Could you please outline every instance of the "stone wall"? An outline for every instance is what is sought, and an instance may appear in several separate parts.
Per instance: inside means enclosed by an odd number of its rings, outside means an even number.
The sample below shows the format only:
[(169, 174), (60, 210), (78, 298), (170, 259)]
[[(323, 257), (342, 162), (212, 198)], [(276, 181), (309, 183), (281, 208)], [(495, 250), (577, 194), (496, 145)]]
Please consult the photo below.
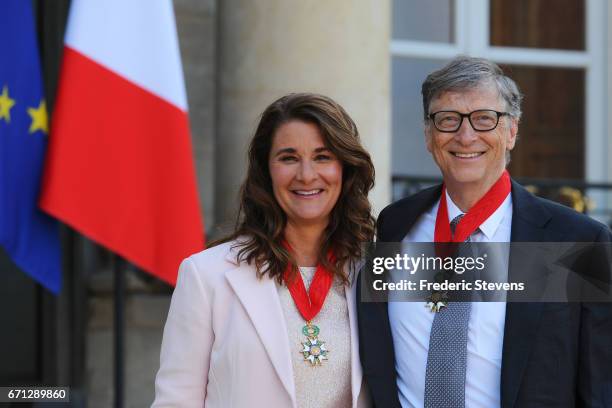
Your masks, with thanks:
[[(158, 293), (141, 279), (142, 275), (127, 271), (128, 277), (128, 293), (126, 301), (125, 319), (126, 323), (124, 348), (125, 362), (125, 408), (149, 407), (154, 399), (154, 382), (156, 373), (159, 367), (159, 354), (163, 329), (171, 298), (168, 294)], [(88, 303), (89, 316), (86, 341), (87, 357), (86, 363), (88, 408), (105, 408), (113, 406), (114, 396), (113, 391), (114, 365), (113, 342), (113, 309), (112, 276), (110, 272), (99, 272), (90, 284), (90, 290), (96, 294), (90, 297)]]

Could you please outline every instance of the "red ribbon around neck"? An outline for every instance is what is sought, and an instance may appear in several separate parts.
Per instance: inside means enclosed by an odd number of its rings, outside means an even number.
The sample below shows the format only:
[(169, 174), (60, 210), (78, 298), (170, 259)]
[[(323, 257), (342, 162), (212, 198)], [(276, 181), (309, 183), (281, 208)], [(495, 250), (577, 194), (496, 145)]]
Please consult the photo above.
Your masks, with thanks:
[[(291, 265), (288, 266), (283, 276), (284, 281), (287, 286), (299, 312), (306, 321), (311, 321), (320, 311), (328, 294), (333, 282), (333, 274), (320, 264), (316, 268), (315, 274), (307, 293), (300, 273), (298, 272), (297, 276), (291, 276)], [(331, 251), (327, 258), (333, 263), (334, 257)], [(286, 242), (285, 246), (291, 251), (290, 247)]]
[(505, 169), (503, 173), (497, 181), (477, 203), (471, 207), (457, 225), (454, 236), (451, 234), (446, 196), (446, 188), (444, 185), (436, 218), (434, 238), (434, 242), (463, 242), (491, 216), (499, 207), (510, 193), (511, 187), (510, 176)]

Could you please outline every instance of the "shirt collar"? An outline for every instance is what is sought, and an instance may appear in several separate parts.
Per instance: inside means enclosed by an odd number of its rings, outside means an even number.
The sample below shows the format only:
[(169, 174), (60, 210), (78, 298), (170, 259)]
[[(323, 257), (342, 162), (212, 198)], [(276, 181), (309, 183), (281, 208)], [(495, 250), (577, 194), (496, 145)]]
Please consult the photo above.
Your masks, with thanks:
[[(502, 221), (508, 212), (511, 205), (511, 194), (508, 195), (499, 207), (495, 211), (492, 215), (487, 218), (479, 227), (480, 231), (485, 235), (487, 239), (492, 240), (495, 233), (502, 222)], [(445, 191), (447, 204), (449, 223), (456, 217), (464, 213), (459, 208), (452, 200), (446, 189)]]

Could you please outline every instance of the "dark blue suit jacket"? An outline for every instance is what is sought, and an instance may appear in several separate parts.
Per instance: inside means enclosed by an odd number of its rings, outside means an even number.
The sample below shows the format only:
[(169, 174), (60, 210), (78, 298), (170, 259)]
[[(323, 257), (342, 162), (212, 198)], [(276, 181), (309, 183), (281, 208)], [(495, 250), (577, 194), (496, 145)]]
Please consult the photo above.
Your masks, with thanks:
[[(519, 407), (612, 407), (612, 303), (507, 303), (502, 357), (501, 388), (501, 404), (502, 408)], [(534, 196), (514, 181), (512, 185), (513, 212), (511, 242), (611, 242), (612, 236), (609, 228), (566, 207)], [(374, 303), (358, 302), (358, 311), (361, 359), (365, 378), (369, 386), (376, 407), (400, 407), (396, 382), (395, 359), (386, 303)], [(423, 212), (429, 209), (440, 197), (442, 186), (436, 186), (394, 203), (384, 209), (378, 219), (378, 240), (384, 242), (399, 242), (404, 238)], [(359, 298), (361, 278), (357, 290)]]

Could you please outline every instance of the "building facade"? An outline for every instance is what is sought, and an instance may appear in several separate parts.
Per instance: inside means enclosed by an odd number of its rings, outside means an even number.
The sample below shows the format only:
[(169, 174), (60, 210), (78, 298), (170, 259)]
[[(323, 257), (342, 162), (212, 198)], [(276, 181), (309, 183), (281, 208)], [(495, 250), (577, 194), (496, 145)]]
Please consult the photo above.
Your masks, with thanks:
[[(376, 186), (371, 197), (376, 213), (392, 200), (440, 176), (424, 145), (420, 85), (426, 74), (460, 53), (489, 58), (503, 65), (525, 93), (524, 114), (510, 168), (513, 177), (574, 181), (571, 187), (593, 200), (592, 215), (608, 223), (612, 217), (612, 198), (606, 185), (612, 181), (612, 148), (607, 131), (611, 129), (612, 57), (608, 44), (612, 44), (612, 9), (605, 0), (365, 0), (297, 1), (275, 0), (174, 0), (174, 5), (185, 75), (201, 206), (208, 237), (219, 237), (234, 224), (238, 189), (244, 176), (246, 149), (259, 115), (268, 104), (285, 93), (306, 91), (327, 94), (344, 106), (355, 121), (376, 165)], [(2, 322), (10, 334), (0, 341), (1, 359), (10, 363), (0, 369), (0, 383), (71, 385), (75, 391), (74, 406), (106, 407), (113, 404), (113, 288), (111, 259), (105, 251), (72, 231), (65, 230), (65, 286), (59, 298), (52, 297), (23, 276), (4, 256), (0, 257)], [(138, 270), (129, 270), (126, 310), (126, 406), (147, 406), (152, 403), (160, 342), (171, 289)], [(48, 94), (51, 100), (59, 67), (60, 47), (69, 1), (36, 2)]]

